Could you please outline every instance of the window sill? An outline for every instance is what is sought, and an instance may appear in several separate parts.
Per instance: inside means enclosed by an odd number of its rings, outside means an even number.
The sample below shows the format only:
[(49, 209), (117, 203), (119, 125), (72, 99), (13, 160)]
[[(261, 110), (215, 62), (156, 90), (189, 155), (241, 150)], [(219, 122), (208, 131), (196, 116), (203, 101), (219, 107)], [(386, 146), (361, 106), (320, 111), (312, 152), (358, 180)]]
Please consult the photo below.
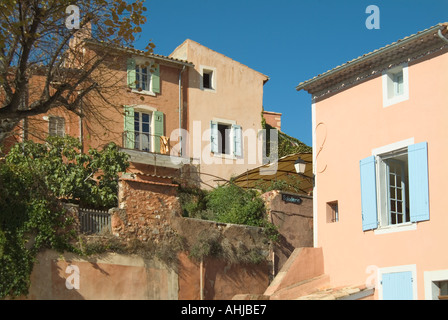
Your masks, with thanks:
[(384, 107), (388, 107), (405, 101), (409, 100), (409, 95), (405, 93), (404, 94), (398, 95), (391, 98), (385, 98), (384, 102), (383, 103)]
[(236, 156), (228, 154), (212, 153), (214, 157), (228, 159), (232, 160), (236, 160), (237, 158)]
[(156, 96), (156, 94), (155, 93), (151, 91), (141, 90), (141, 91), (136, 89), (132, 89), (131, 92), (133, 93), (144, 94), (142, 95)]
[(416, 230), (417, 228), (417, 223), (407, 223), (403, 224), (397, 225), (384, 226), (377, 228), (379, 229), (374, 230), (374, 234), (385, 234), (399, 232)]

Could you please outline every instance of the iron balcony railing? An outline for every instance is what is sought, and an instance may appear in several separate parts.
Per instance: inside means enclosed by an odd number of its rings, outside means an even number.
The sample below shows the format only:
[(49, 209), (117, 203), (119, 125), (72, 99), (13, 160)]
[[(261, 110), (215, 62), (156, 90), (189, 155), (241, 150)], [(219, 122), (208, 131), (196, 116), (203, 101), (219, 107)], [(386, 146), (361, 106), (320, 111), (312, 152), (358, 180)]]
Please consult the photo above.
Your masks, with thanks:
[[(123, 134), (123, 148), (143, 151), (153, 153), (172, 155), (173, 145), (168, 137), (146, 133), (134, 132), (129, 131), (125, 131)], [(177, 155), (177, 151), (175, 154)]]

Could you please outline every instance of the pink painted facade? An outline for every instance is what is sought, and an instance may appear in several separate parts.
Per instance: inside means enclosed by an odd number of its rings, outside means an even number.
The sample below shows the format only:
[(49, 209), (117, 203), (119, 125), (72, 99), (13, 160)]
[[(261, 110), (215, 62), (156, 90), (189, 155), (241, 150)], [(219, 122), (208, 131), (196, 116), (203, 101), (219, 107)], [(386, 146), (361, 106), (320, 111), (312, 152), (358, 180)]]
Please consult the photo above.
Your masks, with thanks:
[[(440, 299), (448, 280), (448, 257), (446, 253), (448, 219), (444, 197), (448, 169), (446, 165), (448, 138), (448, 92), (446, 86), (448, 63), (447, 42), (443, 39), (447, 34), (447, 24), (440, 24), (343, 65), (314, 79), (299, 84), (296, 90), (305, 90), (312, 94), (314, 169), (315, 176), (314, 201), (314, 247), (323, 249), (325, 274), (329, 275), (332, 286), (363, 284), (375, 286), (375, 299)], [(414, 149), (422, 146), (421, 156), (416, 157)], [(373, 161), (367, 170), (365, 164), (368, 159)], [(415, 218), (419, 214), (427, 215), (423, 218)], [(374, 221), (368, 226), (369, 218)]]

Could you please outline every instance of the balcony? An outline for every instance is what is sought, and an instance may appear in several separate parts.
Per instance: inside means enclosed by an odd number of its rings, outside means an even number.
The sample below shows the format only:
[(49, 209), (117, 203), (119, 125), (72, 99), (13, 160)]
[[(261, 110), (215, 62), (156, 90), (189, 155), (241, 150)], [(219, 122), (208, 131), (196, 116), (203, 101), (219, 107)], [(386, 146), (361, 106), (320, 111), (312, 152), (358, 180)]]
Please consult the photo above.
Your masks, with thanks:
[(172, 143), (168, 137), (164, 136), (154, 135), (147, 133), (134, 132), (124, 131), (122, 138), (122, 146), (121, 151), (125, 152), (130, 155), (130, 161), (138, 163), (174, 168), (179, 168), (186, 164), (190, 164), (190, 159), (180, 156), (180, 147), (178, 142)]

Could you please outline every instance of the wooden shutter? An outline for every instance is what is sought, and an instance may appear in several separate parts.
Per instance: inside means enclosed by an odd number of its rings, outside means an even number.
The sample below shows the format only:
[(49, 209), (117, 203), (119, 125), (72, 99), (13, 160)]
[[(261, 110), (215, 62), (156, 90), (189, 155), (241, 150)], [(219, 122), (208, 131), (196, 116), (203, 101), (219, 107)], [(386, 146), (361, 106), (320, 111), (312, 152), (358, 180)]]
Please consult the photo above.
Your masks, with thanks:
[(152, 75), (151, 82), (152, 80), (152, 92), (156, 93), (160, 93), (160, 68), (159, 64), (155, 64), (153, 68), (154, 68)]
[(218, 131), (218, 123), (214, 121), (211, 121), (211, 126), (210, 124), (211, 132), (211, 138), (210, 136), (211, 145), (210, 143), (212, 153), (218, 153), (218, 144), (219, 140)]
[(161, 137), (164, 136), (164, 115), (162, 112), (158, 111), (154, 111), (153, 115), (154, 117), (154, 152), (160, 153), (159, 152), (161, 151), (160, 147), (161, 143)]
[(130, 59), (127, 60), (127, 83), (128, 87), (135, 89), (136, 87), (136, 64), (135, 59), (130, 58)]
[(241, 157), (242, 155), (242, 129), (240, 125), (232, 125), (234, 137), (234, 156)]
[(376, 157), (372, 156), (367, 158), (360, 161), (361, 192), (362, 216), (362, 227), (364, 231), (375, 229), (378, 227), (377, 205), (376, 188), (376, 177), (375, 158)]
[(412, 271), (406, 271), (406, 272), (402, 272), (386, 273), (382, 275), (382, 280), (383, 300), (413, 300), (413, 286)]
[(410, 212), (411, 222), (416, 222), (429, 220), (429, 193), (428, 170), (428, 159), (427, 142), (424, 142), (415, 144), (408, 147), (408, 160), (409, 182), (409, 190)]
[(125, 148), (134, 149), (135, 140), (134, 127), (134, 108), (133, 108), (129, 106), (124, 106), (125, 110), (124, 125), (124, 129), (123, 144)]

